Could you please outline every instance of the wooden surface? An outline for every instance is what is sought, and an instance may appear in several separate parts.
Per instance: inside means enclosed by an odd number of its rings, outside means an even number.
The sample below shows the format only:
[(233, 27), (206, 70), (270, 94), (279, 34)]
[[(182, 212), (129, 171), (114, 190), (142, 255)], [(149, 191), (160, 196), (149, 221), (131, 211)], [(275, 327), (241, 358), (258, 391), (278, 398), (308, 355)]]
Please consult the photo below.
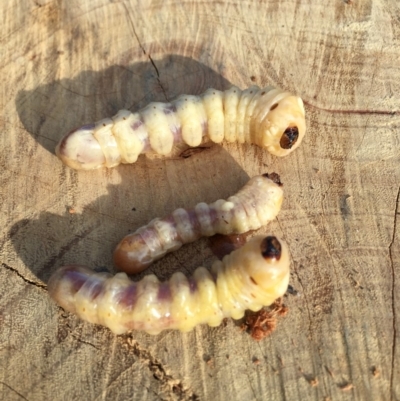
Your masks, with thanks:
[[(337, 400), (400, 400), (400, 273), (399, 216), (400, 6), (397, 0), (309, 0), (219, 1), (59, 0), (11, 1), (0, 4), (0, 40), (1, 90), (0, 98), (1, 160), (0, 379), (0, 400)], [(284, 298), (290, 313), (279, 321), (277, 330), (267, 339), (256, 343), (231, 320), (219, 328), (199, 327), (187, 334), (169, 331), (154, 337), (139, 332), (117, 337), (104, 328), (84, 323), (55, 305), (48, 297), (46, 282), (57, 267), (71, 262), (111, 267), (112, 249), (127, 232), (180, 206), (190, 207), (201, 201), (213, 201), (233, 194), (253, 175), (273, 171), (281, 174), (286, 198), (278, 218), (264, 230), (282, 235), (290, 245), (292, 256), (291, 284), (299, 294)], [(76, 172), (63, 166), (54, 154), (55, 144), (64, 133), (79, 125), (112, 115), (120, 108), (135, 110), (151, 101), (170, 99), (181, 93), (199, 94), (208, 87), (227, 88), (231, 83), (243, 88), (253, 84), (273, 84), (300, 94), (306, 102), (308, 131), (301, 147), (288, 157), (280, 160), (255, 147), (223, 144), (184, 159), (160, 160), (141, 159), (134, 165), (92, 172)], [(210, 265), (212, 254), (206, 240), (187, 246), (154, 265), (151, 270), (164, 279), (177, 269), (189, 274), (200, 264)]]

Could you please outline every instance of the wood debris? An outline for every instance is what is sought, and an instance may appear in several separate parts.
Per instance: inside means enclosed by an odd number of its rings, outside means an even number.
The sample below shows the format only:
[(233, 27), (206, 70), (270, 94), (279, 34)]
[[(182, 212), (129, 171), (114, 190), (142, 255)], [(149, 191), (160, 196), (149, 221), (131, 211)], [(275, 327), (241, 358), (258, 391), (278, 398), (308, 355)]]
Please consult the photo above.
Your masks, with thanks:
[(354, 385), (351, 383), (346, 383), (344, 384), (339, 386), (339, 388), (343, 391), (348, 391), (354, 388)]
[(282, 299), (278, 298), (270, 307), (266, 309), (262, 309), (257, 312), (247, 312), (245, 316), (245, 320), (241, 327), (242, 330), (246, 330), (250, 334), (252, 338), (258, 341), (270, 335), (275, 329), (277, 325), (277, 319), (281, 316), (285, 316), (288, 312), (288, 308), (282, 303)]

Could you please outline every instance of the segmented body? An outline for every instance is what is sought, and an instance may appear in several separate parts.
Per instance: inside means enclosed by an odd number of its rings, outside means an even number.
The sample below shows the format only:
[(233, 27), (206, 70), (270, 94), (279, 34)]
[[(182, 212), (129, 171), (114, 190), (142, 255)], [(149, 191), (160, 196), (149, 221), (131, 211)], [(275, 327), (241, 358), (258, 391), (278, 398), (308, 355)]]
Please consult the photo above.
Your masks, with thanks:
[(278, 156), (285, 156), (298, 147), (305, 133), (305, 115), (303, 103), (300, 98), (282, 90), (269, 87), (263, 89), (253, 86), (243, 91), (234, 86), (224, 92), (213, 89), (209, 89), (200, 96), (182, 95), (170, 103), (154, 102), (135, 113), (125, 110), (119, 111), (114, 117), (101, 120), (94, 124), (86, 125), (67, 134), (56, 147), (56, 153), (63, 162), (72, 168), (89, 170), (104, 167), (113, 167), (123, 163), (134, 163), (140, 154), (151, 153), (166, 155), (170, 154), (174, 147), (183, 143), (194, 148), (207, 140), (217, 143), (224, 141), (255, 144), (266, 149), (271, 153)]
[(117, 246), (114, 253), (114, 263), (117, 269), (132, 274), (143, 270), (156, 260), (162, 257), (167, 253), (177, 250), (184, 244), (196, 241), (200, 237), (218, 234), (230, 235), (243, 233), (260, 228), (275, 218), (280, 210), (283, 198), (283, 192), (277, 174), (271, 174), (271, 178), (275, 179), (278, 183), (269, 178), (268, 174), (253, 177), (239, 192), (225, 200), (220, 199), (211, 204), (199, 203), (191, 210), (180, 208), (176, 210), (169, 216), (165, 218), (156, 218), (147, 225), (140, 228), (133, 233), (126, 236)]
[(289, 279), (289, 256), (287, 246), (279, 239), (273, 236), (264, 237), (258, 236), (220, 261), (215, 262), (210, 272), (203, 267), (199, 267), (189, 279), (181, 273), (174, 273), (168, 282), (161, 283), (155, 275), (148, 275), (138, 282), (131, 281), (125, 273), (119, 273), (113, 276), (107, 273), (97, 273), (84, 266), (66, 266), (59, 269), (51, 278), (48, 285), (49, 293), (59, 305), (89, 322), (104, 325), (117, 334), (121, 334), (131, 330), (143, 330), (151, 334), (156, 334), (165, 329), (178, 329), (182, 331), (189, 331), (197, 325), (206, 323), (211, 326), (219, 326), (223, 318), (230, 317), (237, 319), (242, 318), (246, 309), (257, 311), (270, 304), (285, 293)]

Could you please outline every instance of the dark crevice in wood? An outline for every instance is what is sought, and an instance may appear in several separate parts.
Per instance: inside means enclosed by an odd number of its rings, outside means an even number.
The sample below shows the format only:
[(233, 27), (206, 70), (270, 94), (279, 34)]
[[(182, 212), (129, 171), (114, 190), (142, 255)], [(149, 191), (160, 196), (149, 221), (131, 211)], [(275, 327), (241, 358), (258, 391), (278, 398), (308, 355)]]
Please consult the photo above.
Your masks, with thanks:
[(100, 348), (91, 343), (87, 341), (83, 340), (74, 334), (71, 333), (71, 336), (75, 339), (80, 343), (83, 344), (88, 345), (98, 350), (100, 350)]
[(18, 270), (4, 263), (2, 263), (1, 266), (6, 269), (14, 273), (24, 281), (28, 284), (32, 285), (43, 290), (47, 290), (47, 286), (44, 284), (39, 283), (28, 279), (21, 274)]
[(128, 338), (128, 343), (132, 350), (135, 356), (138, 357), (141, 362), (145, 364), (152, 373), (154, 378), (158, 381), (164, 386), (170, 389), (174, 396), (183, 401), (198, 401), (200, 400), (199, 396), (194, 393), (191, 389), (186, 387), (181, 380), (176, 379), (167, 373), (161, 362), (156, 358), (147, 350), (141, 347), (140, 346), (137, 341), (131, 338)]
[(146, 55), (146, 52), (138, 36), (136, 31), (131, 17), (128, 9), (125, 3), (121, 3), (125, 9), (127, 17), (128, 17), (132, 31), (134, 35), (138, 42), (139, 46), (145, 55)]
[(160, 79), (160, 75), (157, 67), (150, 54), (149, 53), (148, 57), (156, 72), (157, 76), (157, 81), (160, 86), (161, 89), (164, 95), (166, 101), (169, 102), (169, 99), (166, 92), (165, 88), (164, 88)]
[(137, 33), (133, 22), (129, 12), (125, 3), (122, 3), (126, 11), (126, 14), (128, 17), (132, 31), (139, 45), (139, 46), (143, 52), (143, 54), (147, 56), (151, 64), (154, 68), (157, 76), (157, 80), (167, 102), (169, 102), (169, 101), (165, 88), (164, 88), (160, 79), (160, 74), (158, 69), (150, 54), (147, 53), (146, 50), (142, 44)]
[(29, 400), (20, 393), (13, 388), (7, 384), (1, 381), (0, 380), (0, 384), (4, 385), (6, 387), (11, 391), (17, 395), (22, 399), (26, 401), (27, 401)]
[(396, 312), (395, 297), (396, 281), (395, 268), (393, 260), (393, 248), (395, 241), (397, 230), (397, 217), (399, 212), (400, 188), (399, 186), (397, 193), (394, 213), (393, 222), (393, 229), (391, 241), (389, 245), (389, 256), (391, 268), (392, 280), (391, 291), (392, 313), (393, 334), (392, 341), (392, 354), (390, 378), (390, 388), (391, 400), (393, 400), (393, 394), (394, 374), (395, 366), (396, 346), (397, 344), (396, 339), (397, 335), (396, 322), (397, 315)]

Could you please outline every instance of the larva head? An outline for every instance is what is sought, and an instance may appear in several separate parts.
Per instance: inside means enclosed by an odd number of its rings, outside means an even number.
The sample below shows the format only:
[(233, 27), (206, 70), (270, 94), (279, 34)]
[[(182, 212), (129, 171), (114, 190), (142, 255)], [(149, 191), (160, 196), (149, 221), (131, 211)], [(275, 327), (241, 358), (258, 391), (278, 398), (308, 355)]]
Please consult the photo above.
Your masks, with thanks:
[(256, 144), (267, 149), (272, 154), (278, 156), (286, 156), (299, 146), (305, 134), (306, 127), (305, 124), (305, 112), (303, 102), (301, 98), (287, 93), (281, 93), (280, 96), (273, 96), (265, 103), (263, 108), (256, 117), (256, 123), (255, 128), (256, 132), (255, 139)]
[[(260, 305), (269, 305), (278, 298), (284, 295), (288, 286), (290, 272), (289, 267), (290, 265), (288, 247), (282, 240), (277, 237), (272, 235), (265, 236), (258, 236), (249, 241), (244, 247), (231, 254), (237, 267), (236, 271), (240, 271), (240, 280), (242, 284), (242, 292), (245, 291), (248, 299), (253, 300)], [(245, 286), (243, 282), (249, 284)]]
[(279, 261), (282, 255), (282, 245), (280, 241), (274, 236), (266, 236), (261, 242), (260, 246), (261, 254), (263, 258), (269, 261)]
[(90, 170), (99, 168), (105, 166), (106, 160), (103, 152), (98, 141), (94, 138), (93, 134), (95, 126), (93, 123), (89, 125), (86, 125), (70, 132), (61, 139), (56, 148), (56, 154), (62, 161), (66, 165), (74, 169), (81, 170)]

